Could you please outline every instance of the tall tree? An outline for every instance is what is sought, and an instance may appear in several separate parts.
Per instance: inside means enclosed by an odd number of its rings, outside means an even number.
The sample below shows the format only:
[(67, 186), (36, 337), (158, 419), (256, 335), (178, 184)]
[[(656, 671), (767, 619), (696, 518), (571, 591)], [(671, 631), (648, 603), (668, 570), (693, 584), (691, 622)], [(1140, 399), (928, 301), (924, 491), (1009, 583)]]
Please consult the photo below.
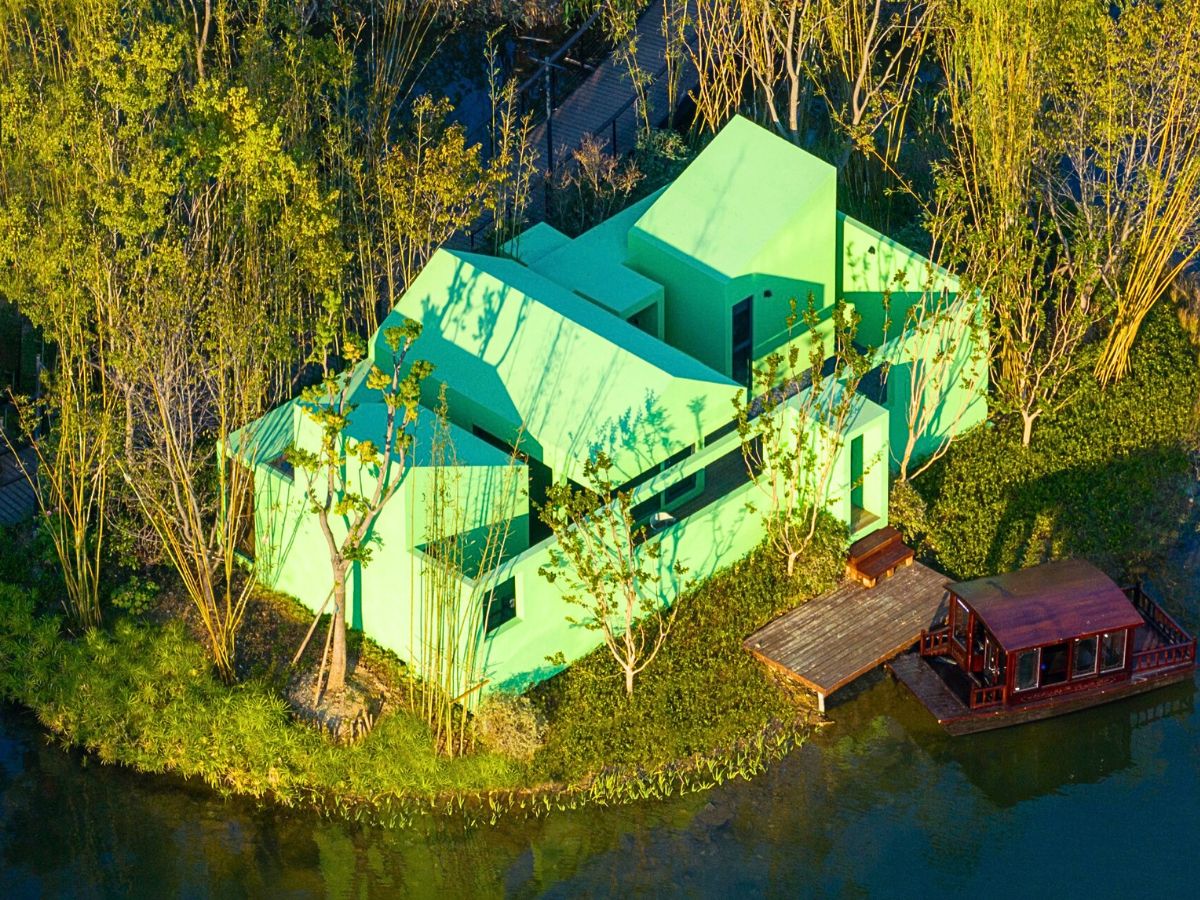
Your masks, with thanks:
[[(598, 633), (622, 674), (626, 695), (633, 695), (635, 678), (653, 662), (668, 637), (679, 607), (665, 603), (662, 596), (664, 578), (661, 543), (650, 538), (649, 529), (635, 519), (630, 492), (618, 490), (612, 479), (613, 462), (603, 452), (585, 463), (583, 476), (587, 486), (577, 489), (565, 481), (551, 486), (540, 515), (556, 539), (548, 564), (538, 571), (551, 583), (565, 582), (564, 601), (583, 610), (583, 618), (568, 617), (571, 622)], [(687, 573), (683, 566), (677, 562), (670, 571), (678, 579)]]
[(1052, 3), (998, 0), (959, 0), (947, 10), (946, 29), (939, 33), (939, 50), (947, 77), (950, 159), (939, 170), (940, 201), (928, 224), (931, 231), (944, 236), (952, 264), (983, 292), (991, 307), (995, 346), (994, 402), (1001, 410), (1020, 416), (1024, 444), (1029, 445), (1036, 420), (1065, 406), (1074, 394), (1085, 362), (1080, 348), (1103, 314), (1098, 244), (1088, 240), (1073, 241), (1065, 253), (1060, 224), (1044, 194), (1044, 175), (1055, 163), (1056, 131), (1046, 112), (1061, 86), (1062, 65), (1093, 12), (1086, 0), (1058, 0)]
[[(114, 455), (118, 450), (119, 395), (112, 368), (121, 310), (134, 301), (156, 266), (152, 250), (165, 225), (173, 164), (164, 146), (163, 127), (180, 46), (173, 32), (138, 4), (128, 9), (101, 1), (44, 8), (38, 16), (9, 5), (0, 14), (0, 129), (5, 141), (0, 164), (0, 289), (43, 333), (56, 350), (38, 404), (26, 407), (27, 436), (39, 457), (38, 498), (48, 522), (65, 581), (69, 611), (80, 626), (96, 625), (100, 615), (101, 576)], [(126, 409), (126, 444), (130, 430)]]
[[(334, 372), (333, 345), (342, 305), (331, 294), (313, 360), (322, 370), (322, 382), (303, 391), (301, 405), (304, 415), (316, 425), (321, 437), (317, 449), (296, 445), (287, 450), (288, 460), (305, 475), (305, 497), (324, 537), (332, 574), (333, 617), (330, 624), (329, 653), (322, 656), (317, 689), (328, 657), (329, 670), (324, 690), (335, 693), (344, 690), (347, 670), (347, 584), (353, 566), (365, 567), (372, 559), (371, 528), (400, 488), (406, 473), (412, 441), (411, 429), (417, 418), (421, 381), (433, 370), (429, 362), (407, 360), (410, 348), (421, 332), (419, 323), (409, 320), (400, 326), (387, 327), (383, 336), (391, 355), (386, 371), (365, 359), (366, 349), (360, 339), (346, 338), (341, 355), (349, 370)], [(384, 405), (383, 432), (379, 441), (354, 439), (346, 432), (362, 398), (354, 395), (360, 373), (366, 400)], [(366, 373), (357, 372), (359, 365), (368, 367)]]

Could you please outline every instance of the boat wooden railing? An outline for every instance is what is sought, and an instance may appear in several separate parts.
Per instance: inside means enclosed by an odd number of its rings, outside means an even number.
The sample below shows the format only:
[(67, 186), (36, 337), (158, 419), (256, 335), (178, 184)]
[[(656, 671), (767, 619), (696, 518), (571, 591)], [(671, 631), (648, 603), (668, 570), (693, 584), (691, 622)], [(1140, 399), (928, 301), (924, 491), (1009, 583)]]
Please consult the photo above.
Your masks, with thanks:
[(970, 706), (972, 710), (1001, 705), (1005, 702), (1006, 690), (1005, 684), (975, 688), (971, 689)]
[(949, 651), (950, 630), (948, 625), (931, 631), (922, 631), (919, 644), (919, 654), (924, 656), (946, 655)]
[(1135, 674), (1196, 663), (1197, 638), (1189, 636), (1176, 620), (1144, 592), (1139, 584), (1123, 590), (1140, 613), (1160, 631), (1164, 639), (1163, 645), (1134, 653), (1132, 661), (1132, 669)]
[(1159, 647), (1135, 653), (1133, 657), (1133, 671), (1136, 674), (1194, 663), (1196, 656), (1196, 641), (1193, 639), (1186, 643)]

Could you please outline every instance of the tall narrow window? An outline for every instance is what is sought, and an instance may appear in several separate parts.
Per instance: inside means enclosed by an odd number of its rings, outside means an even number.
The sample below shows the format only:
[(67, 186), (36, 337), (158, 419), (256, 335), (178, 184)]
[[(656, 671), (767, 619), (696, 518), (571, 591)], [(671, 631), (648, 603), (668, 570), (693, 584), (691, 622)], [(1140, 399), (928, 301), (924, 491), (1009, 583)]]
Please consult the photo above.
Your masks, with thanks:
[(734, 306), (732, 310), (731, 332), (732, 336), (732, 357), (731, 376), (734, 381), (751, 389), (752, 361), (753, 332), (752, 323), (752, 310), (753, 296), (744, 299)]
[(491, 634), (502, 626), (516, 617), (515, 586), (515, 579), (510, 578), (496, 586), (490, 596), (485, 596), (483, 600), (485, 608), (485, 633)]
[(965, 650), (967, 646), (967, 642), (969, 611), (961, 599), (956, 597), (954, 610), (953, 639), (961, 648)]
[(1074, 644), (1072, 667), (1072, 678), (1082, 678), (1096, 674), (1097, 660), (1097, 637), (1091, 637), (1077, 639)]
[(1042, 648), (1040, 672), (1040, 685), (1045, 686), (1063, 683), (1067, 680), (1069, 647), (1069, 643), (1064, 642), (1052, 645)]
[(850, 493), (852, 510), (862, 510), (864, 506), (864, 482), (865, 478), (864, 463), (864, 440), (862, 435), (858, 435), (851, 440), (850, 466), (850, 479), (851, 489)]

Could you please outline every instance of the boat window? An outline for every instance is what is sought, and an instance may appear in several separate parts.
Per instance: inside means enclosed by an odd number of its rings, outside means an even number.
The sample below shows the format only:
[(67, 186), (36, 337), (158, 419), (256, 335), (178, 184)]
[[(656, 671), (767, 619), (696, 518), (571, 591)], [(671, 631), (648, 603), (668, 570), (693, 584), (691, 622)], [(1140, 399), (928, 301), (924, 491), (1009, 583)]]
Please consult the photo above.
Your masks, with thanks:
[(1040, 684), (1046, 686), (1063, 683), (1067, 680), (1069, 647), (1067, 641), (1042, 648)]
[(1015, 681), (1014, 689), (1018, 691), (1031, 689), (1038, 686), (1039, 649), (1030, 649), (1017, 654)]
[(1079, 678), (1094, 675), (1096, 671), (1097, 653), (1097, 637), (1091, 637), (1077, 639), (1074, 644), (1074, 655), (1072, 669), (1072, 678)]
[(1124, 667), (1125, 659), (1126, 632), (1122, 630), (1104, 634), (1101, 643), (1101, 670), (1105, 672), (1116, 670)]
[(967, 634), (969, 611), (961, 599), (955, 598), (953, 637), (955, 641), (961, 648), (966, 649), (967, 643)]

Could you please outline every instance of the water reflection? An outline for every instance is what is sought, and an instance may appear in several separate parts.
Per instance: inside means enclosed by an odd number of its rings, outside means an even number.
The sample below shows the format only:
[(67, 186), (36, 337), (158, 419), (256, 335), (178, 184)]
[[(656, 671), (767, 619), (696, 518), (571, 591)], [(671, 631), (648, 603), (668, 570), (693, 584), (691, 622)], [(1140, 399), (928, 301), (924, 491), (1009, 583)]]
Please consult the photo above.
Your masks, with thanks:
[(1200, 839), (1200, 746), (1194, 684), (1180, 685), (1056, 720), (962, 738), (946, 737), (916, 700), (885, 676), (874, 676), (832, 711), (838, 721), (761, 778), (672, 801), (565, 814), (467, 831), (441, 821), (417, 831), (388, 831), (222, 801), (189, 786), (96, 765), (47, 744), (30, 716), (11, 708), (0, 710), (0, 856), (4, 896), (560, 896), (641, 892), (658, 895), (962, 894), (1006, 884), (1011, 892), (1045, 892), (1095, 870), (1094, 846), (1104, 846), (1137, 864), (1112, 867), (1102, 896), (1133, 891), (1150, 870), (1159, 889), (1192, 876), (1195, 843)]

